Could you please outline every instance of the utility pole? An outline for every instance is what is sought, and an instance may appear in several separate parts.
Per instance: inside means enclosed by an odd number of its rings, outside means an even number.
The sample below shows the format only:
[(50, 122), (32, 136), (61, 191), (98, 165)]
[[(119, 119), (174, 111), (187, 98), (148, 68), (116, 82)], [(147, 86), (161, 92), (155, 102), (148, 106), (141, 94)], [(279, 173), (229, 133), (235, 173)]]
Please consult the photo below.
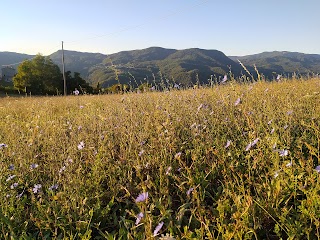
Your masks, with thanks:
[(66, 84), (65, 69), (64, 59), (64, 55), (63, 40), (62, 42), (62, 69), (63, 73), (64, 87), (64, 96), (68, 95), (67, 94)]

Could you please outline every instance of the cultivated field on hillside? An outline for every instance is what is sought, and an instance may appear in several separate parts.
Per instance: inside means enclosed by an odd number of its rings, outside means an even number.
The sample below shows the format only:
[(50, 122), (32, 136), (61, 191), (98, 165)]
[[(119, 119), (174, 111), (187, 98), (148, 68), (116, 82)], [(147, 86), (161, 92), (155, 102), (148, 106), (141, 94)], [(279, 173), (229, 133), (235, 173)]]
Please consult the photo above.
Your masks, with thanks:
[(271, 83), (263, 82), (243, 84), (230, 83), (210, 88), (156, 92), (95, 96), (46, 97), (0, 98), (0, 239), (7, 239), (112, 239), (320, 239), (320, 79), (297, 79)]

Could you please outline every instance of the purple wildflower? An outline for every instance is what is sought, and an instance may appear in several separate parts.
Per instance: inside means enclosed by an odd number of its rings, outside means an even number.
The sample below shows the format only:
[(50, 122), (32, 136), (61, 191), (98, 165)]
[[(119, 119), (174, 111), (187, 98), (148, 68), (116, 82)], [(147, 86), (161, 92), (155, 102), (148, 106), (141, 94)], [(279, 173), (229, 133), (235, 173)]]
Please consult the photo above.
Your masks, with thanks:
[(273, 120), (272, 119), (268, 121), (268, 125), (270, 125), (271, 124)]
[(273, 134), (275, 130), (274, 127), (270, 132), (270, 134)]
[(59, 186), (58, 184), (55, 184), (53, 185), (48, 188), (50, 191), (57, 190)]
[(7, 147), (7, 144), (1, 143), (0, 145), (0, 149), (3, 148)]
[(230, 145), (232, 141), (231, 140), (227, 140), (227, 142), (225, 146), (225, 148), (228, 148)]
[(18, 183), (17, 182), (13, 183), (10, 187), (12, 189), (16, 188), (18, 185)]
[(286, 167), (291, 167), (293, 163), (292, 162), (291, 160), (287, 165), (286, 163)]
[(32, 170), (38, 167), (39, 165), (35, 163), (34, 163), (30, 165), (30, 169), (32, 169)]
[(315, 169), (319, 174), (320, 172), (320, 165), (318, 165)]
[(82, 141), (78, 144), (77, 148), (78, 146), (78, 150), (82, 150), (84, 147), (85, 146), (84, 141)]
[(287, 113), (287, 115), (291, 115), (293, 112), (293, 110), (289, 110)]
[(59, 174), (61, 174), (64, 170), (65, 172), (66, 166), (65, 165), (59, 170)]
[(256, 145), (259, 140), (259, 138), (256, 138), (254, 141), (249, 143), (246, 147), (245, 151), (249, 151), (251, 148), (252, 147)]
[(143, 217), (144, 217), (144, 215), (141, 211), (136, 217), (136, 220), (135, 225), (138, 225)]
[(194, 189), (195, 188), (190, 188), (187, 192), (188, 197)]
[(289, 151), (288, 153), (288, 150), (282, 149), (284, 150), (279, 150), (279, 156), (283, 157), (288, 155)]
[(13, 171), (15, 168), (13, 164), (10, 164), (8, 168), (9, 170)]
[(39, 190), (43, 187), (42, 186), (41, 184), (35, 184), (33, 190), (32, 188), (33, 193), (37, 193), (41, 191)]
[(138, 155), (139, 155), (140, 158), (144, 153), (146, 151), (142, 149), (139, 153)]
[(181, 152), (177, 152), (179, 153), (176, 153), (174, 157), (175, 159), (179, 159), (180, 158), (182, 153)]
[(16, 198), (21, 198), (25, 191), (25, 188), (20, 194), (16, 195)]
[(157, 236), (159, 231), (160, 231), (162, 227), (164, 224), (164, 222), (160, 222), (155, 229), (153, 233), (153, 236)]
[(256, 138), (252, 143), (252, 147), (256, 145), (259, 140), (259, 138)]
[(136, 203), (141, 202), (143, 202), (147, 200), (148, 198), (148, 192), (144, 192), (140, 194), (139, 194), (135, 201)]
[(234, 104), (236, 107), (239, 103), (240, 105), (241, 100), (239, 97), (235, 102)]

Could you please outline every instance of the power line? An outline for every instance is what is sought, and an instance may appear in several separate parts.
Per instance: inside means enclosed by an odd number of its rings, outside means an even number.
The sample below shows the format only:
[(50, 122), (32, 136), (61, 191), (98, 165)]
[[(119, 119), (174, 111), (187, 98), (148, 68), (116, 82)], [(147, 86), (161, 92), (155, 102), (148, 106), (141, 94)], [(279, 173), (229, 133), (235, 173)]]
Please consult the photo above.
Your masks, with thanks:
[(159, 17), (154, 20), (154, 18), (150, 18), (145, 20), (144, 23), (139, 24), (134, 26), (129, 26), (122, 29), (118, 31), (113, 32), (101, 35), (99, 35), (91, 37), (83, 38), (79, 40), (71, 41), (65, 41), (65, 43), (67, 43), (70, 45), (78, 44), (78, 43), (83, 41), (88, 40), (105, 37), (112, 36), (119, 34), (123, 32), (129, 31), (133, 29), (139, 28), (149, 24), (149, 23), (153, 21), (154, 22), (163, 21), (171, 17), (179, 14), (183, 12), (186, 12), (195, 8), (196, 7), (206, 4), (209, 0), (199, 0), (201, 1), (196, 4), (193, 4), (193, 5), (182, 8), (179, 9), (169, 14), (164, 15)]
[[(118, 31), (113, 32), (101, 35), (93, 36), (94, 37), (83, 38), (79, 40), (71, 41), (64, 41), (64, 43), (68, 43), (70, 45), (79, 44), (77, 43), (81, 42), (85, 40), (88, 40), (105, 37), (112, 36), (119, 34), (123, 32), (130, 31), (130, 30), (142, 27), (150, 23), (150, 22), (154, 22), (163, 21), (171, 17), (179, 14), (183, 12), (186, 12), (195, 8), (196, 7), (206, 4), (210, 0), (201, 0), (195, 4), (187, 6), (183, 8), (180, 8), (173, 12), (159, 17), (154, 20), (154, 18), (150, 18), (145, 20), (145, 22), (134, 26), (129, 26), (122, 29)], [(3, 66), (12, 66), (17, 65), (22, 63), (23, 61), (15, 63), (2, 65)], [(36, 56), (33, 57), (25, 60), (31, 60), (35, 58)], [(59, 43), (59, 45), (53, 48), (54, 49), (61, 45)]]

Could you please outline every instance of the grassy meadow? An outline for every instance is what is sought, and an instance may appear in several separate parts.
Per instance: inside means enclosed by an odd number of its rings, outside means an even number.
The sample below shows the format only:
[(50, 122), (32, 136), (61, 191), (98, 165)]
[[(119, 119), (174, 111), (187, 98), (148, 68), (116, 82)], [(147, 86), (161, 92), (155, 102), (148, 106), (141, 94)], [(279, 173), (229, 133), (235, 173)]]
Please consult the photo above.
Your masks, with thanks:
[(320, 79), (284, 80), (280, 82), (263, 82), (240, 84), (233, 82), (211, 88), (203, 88), (162, 92), (133, 93), (95, 96), (1, 98), (0, 104), (0, 239), (208, 239), (320, 239)]

